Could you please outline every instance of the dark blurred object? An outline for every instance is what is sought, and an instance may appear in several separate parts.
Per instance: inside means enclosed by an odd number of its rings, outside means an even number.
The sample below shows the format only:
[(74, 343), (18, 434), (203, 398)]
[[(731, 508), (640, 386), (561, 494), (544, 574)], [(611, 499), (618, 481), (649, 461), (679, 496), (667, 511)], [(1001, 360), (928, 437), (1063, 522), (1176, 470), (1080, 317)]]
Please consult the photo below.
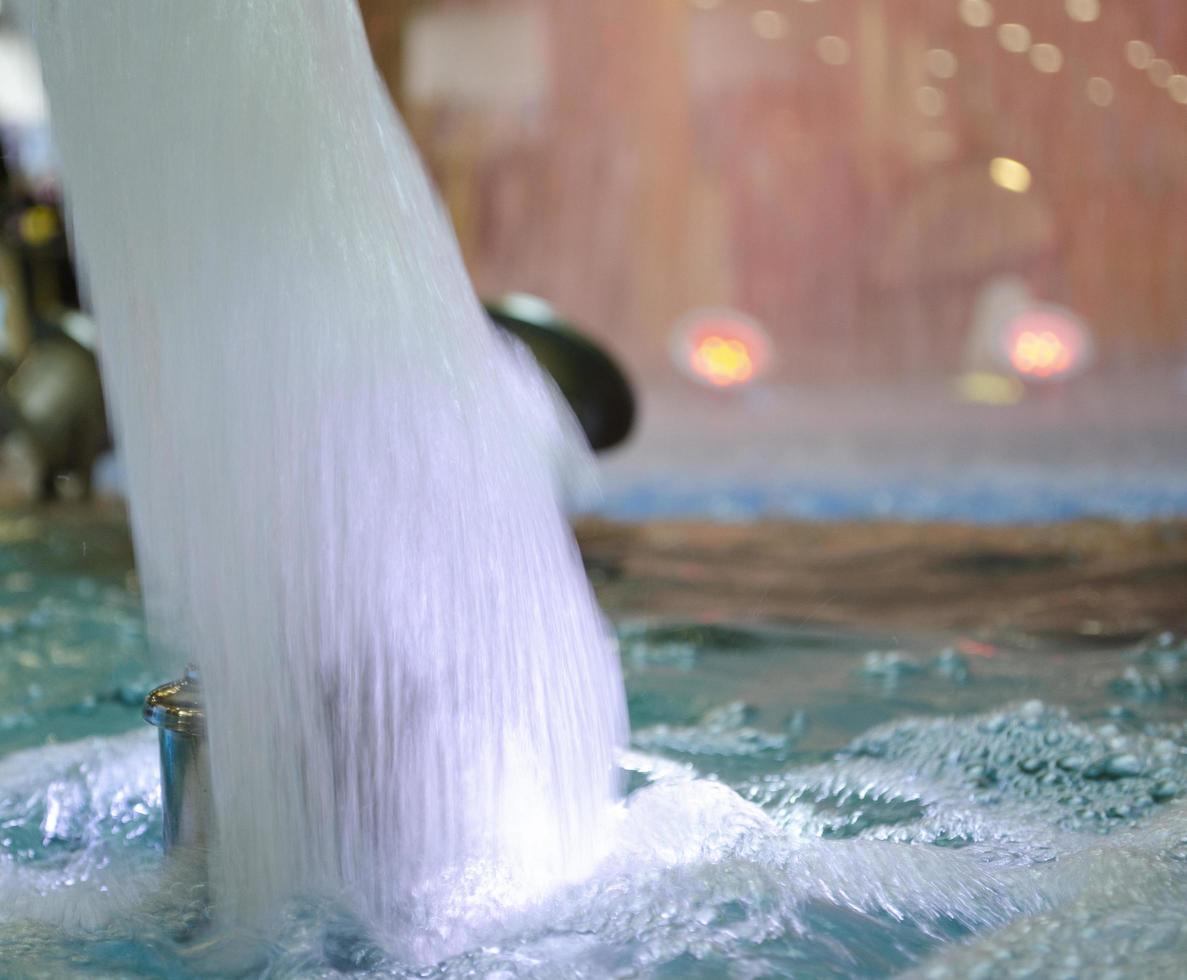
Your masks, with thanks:
[(523, 294), (512, 294), (484, 304), (492, 321), (527, 345), (538, 362), (552, 377), (572, 409), (594, 450), (601, 451), (621, 443), (631, 431), (635, 414), (635, 399), (627, 378), (611, 358), (602, 350), (578, 332), (574, 326), (561, 319), (546, 301)]
[(100, 374), (94, 353), (60, 329), (48, 330), (30, 345), (27, 353), (0, 391), (0, 431), (8, 453), (18, 455), (30, 473), (33, 493), (43, 501), (58, 496), (59, 478), (74, 478), (80, 496), (89, 497), (94, 460), (110, 445)]
[(8, 338), (8, 354), (20, 359), (26, 346), (42, 332), (44, 326), (54, 327), (63, 311), (78, 310), (81, 305), (79, 290), (67, 239), (62, 211), (56, 202), (35, 200), (21, 187), (11, 187), (9, 191), (8, 204), (0, 224), (0, 249), (4, 250), (12, 267), (11, 275), (5, 277), (9, 291), (18, 293), (7, 297), (20, 313), (19, 335)]
[(4, 169), (0, 174), (0, 247), (4, 275), (0, 279), (9, 312), (0, 360), (0, 434), (7, 470), (17, 472), (24, 491), (42, 501), (65, 495), (89, 497), (95, 459), (110, 443), (99, 370), (94, 352), (94, 325), (79, 309), (79, 292), (59, 203), (40, 196), (15, 174)]
[[(0, 355), (9, 359), (11, 368), (17, 371), (41, 340), (69, 339), (75, 324), (84, 324), (88, 334), (93, 333), (93, 324), (77, 311), (81, 308), (79, 290), (67, 239), (61, 206), (53, 200), (39, 200), (25, 183), (10, 174), (0, 197), (0, 289), (3, 293), (3, 320), (0, 325)], [(13, 420), (11, 404), (0, 412), (0, 435), (27, 427)], [(29, 374), (45, 370), (47, 350), (33, 358)], [(63, 355), (54, 352), (49, 359), (63, 362)], [(85, 348), (90, 348), (93, 337), (82, 338)], [(39, 414), (31, 420), (35, 428), (41, 424)], [(0, 387), (9, 382), (0, 370)], [(89, 392), (79, 392), (79, 399), (90, 398)], [(34, 397), (28, 391), (21, 397)], [(18, 411), (18, 419), (26, 413)]]

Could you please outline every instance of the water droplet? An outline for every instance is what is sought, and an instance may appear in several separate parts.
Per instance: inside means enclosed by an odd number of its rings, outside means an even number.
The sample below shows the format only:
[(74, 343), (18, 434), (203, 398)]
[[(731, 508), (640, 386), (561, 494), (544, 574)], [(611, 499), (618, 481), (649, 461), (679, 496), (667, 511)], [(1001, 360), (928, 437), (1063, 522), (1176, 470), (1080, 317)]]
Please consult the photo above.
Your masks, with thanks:
[(1143, 764), (1137, 756), (1128, 753), (1108, 757), (1093, 763), (1084, 769), (1083, 774), (1086, 779), (1095, 780), (1113, 780), (1134, 777), (1142, 774), (1144, 770)]
[(1176, 797), (1180, 791), (1178, 786), (1168, 781), (1160, 781), (1151, 788), (1150, 794), (1153, 800), (1157, 802), (1166, 802)]

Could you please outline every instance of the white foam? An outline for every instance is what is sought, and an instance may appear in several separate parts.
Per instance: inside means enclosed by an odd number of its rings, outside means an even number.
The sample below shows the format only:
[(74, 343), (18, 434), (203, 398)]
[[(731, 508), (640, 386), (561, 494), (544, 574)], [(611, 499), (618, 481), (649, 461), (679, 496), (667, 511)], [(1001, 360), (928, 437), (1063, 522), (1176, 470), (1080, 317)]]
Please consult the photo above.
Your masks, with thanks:
[[(871, 730), (830, 764), (768, 774), (776, 793), (762, 808), (719, 782), (697, 778), (687, 765), (633, 751), (625, 761), (647, 783), (616, 808), (608, 851), (586, 877), (532, 901), (507, 878), (483, 869), (426, 901), (426, 909), (449, 893), (458, 903), (453, 918), (434, 917), (394, 961), (377, 954), (366, 932), (331, 905), (289, 903), (260, 963), (279, 975), (320, 976), (330, 967), (372, 976), (421, 976), (409, 958), (446, 945), (460, 952), (436, 968), (434, 976), (551, 976), (670, 973), (701, 959), (698, 969), (781, 975), (803, 967), (861, 975), (898, 972), (933, 952), (916, 976), (1124, 976), (1128, 957), (1140, 954), (1154, 976), (1171, 976), (1187, 945), (1181, 909), (1187, 890), (1181, 871), (1187, 856), (1187, 809), (1180, 803), (1146, 808), (1139, 819), (1066, 825), (1066, 813), (1047, 796), (1030, 761), (1065, 758), (1069, 749), (1118, 738), (1039, 705), (1031, 704), (945, 723), (910, 719)], [(150, 790), (154, 763), (148, 733), (20, 752), (0, 762), (0, 824), (36, 834), (35, 854), (0, 867), (0, 947), (21, 950), (33, 973), (67, 955), (102, 966), (108, 949), (141, 966), (154, 950), (166, 957), (158, 972), (176, 972), (181, 959), (218, 975), (226, 957), (259, 954), (200, 941), (177, 944), (170, 939), (194, 908), (182, 886), (150, 880), (160, 852), (141, 828), (160, 819)], [(978, 791), (962, 759), (969, 754), (1003, 767), (1009, 759), (1028, 759), (1024, 781), (999, 772), (1000, 793)], [(1061, 770), (1086, 798), (1138, 800), (1150, 785), (1143, 775), (1098, 784)], [(956, 824), (970, 835), (964, 847), (935, 846)], [(1155, 754), (1161, 743), (1134, 735), (1130, 749)], [(1018, 847), (1030, 835), (1038, 846)]]
[[(153, 854), (141, 846), (147, 833), (160, 837), (158, 762), (155, 740), (147, 730), (115, 738), (97, 738), (17, 752), (0, 759), (0, 825), (4, 841), (0, 851), (0, 924), (35, 923), (70, 930), (95, 929), (107, 924), (143, 898), (145, 885), (153, 878), (158, 866)], [(16, 836), (22, 835), (33, 854), (24, 855)]]

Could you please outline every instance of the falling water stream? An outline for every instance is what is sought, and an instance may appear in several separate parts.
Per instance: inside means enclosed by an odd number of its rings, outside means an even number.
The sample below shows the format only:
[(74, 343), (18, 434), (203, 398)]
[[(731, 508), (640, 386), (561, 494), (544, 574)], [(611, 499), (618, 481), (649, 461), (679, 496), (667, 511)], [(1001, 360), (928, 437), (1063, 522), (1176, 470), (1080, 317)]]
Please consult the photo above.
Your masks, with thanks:
[(626, 723), (617, 657), (585, 577), (560, 501), (559, 472), (571, 481), (587, 464), (572, 423), (537, 370), (493, 332), (475, 299), (445, 218), (371, 64), (359, 16), (352, 0), (219, 0), (181, 6), (129, 1), (96, 3), (38, 3), (34, 33), (43, 53), (75, 235), (90, 296), (104, 329), (102, 360), (128, 474), (136, 547), (152, 629), (177, 672), (184, 658), (199, 663), (207, 698), (219, 844), (211, 861), (220, 919), (259, 928), (294, 893), (346, 894), (363, 920), (412, 955), (436, 958), (470, 939), (466, 924), (584, 870), (598, 857), (617, 787), (614, 755)]

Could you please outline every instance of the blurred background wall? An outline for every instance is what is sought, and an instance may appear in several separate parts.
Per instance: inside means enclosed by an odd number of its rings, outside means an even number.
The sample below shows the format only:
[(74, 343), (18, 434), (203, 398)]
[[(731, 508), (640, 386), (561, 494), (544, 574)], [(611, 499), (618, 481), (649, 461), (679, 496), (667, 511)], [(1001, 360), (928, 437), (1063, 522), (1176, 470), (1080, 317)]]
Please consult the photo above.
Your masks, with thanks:
[[(616, 354), (636, 383), (643, 410), (633, 441), (605, 459), (606, 511), (623, 516), (919, 516), (984, 520), (1106, 514), (1139, 517), (1187, 513), (1187, 5), (1180, 0), (359, 0), (377, 63), (441, 192), (481, 296), (523, 292), (542, 296)], [(79, 335), (56, 170), (35, 54), (0, 9), (0, 135), (8, 165), (0, 253), (4, 354), (15, 364), (46, 324)]]
[[(536, 291), (584, 323), (646, 374), (666, 371), (672, 324), (693, 308), (729, 306), (761, 321), (774, 340), (773, 377), (789, 380), (927, 375), (960, 370), (976, 294), (997, 275), (1020, 274), (1037, 298), (1065, 304), (1092, 325), (1102, 371), (1126, 373), (1187, 356), (1187, 5), (1174, 0), (599, 0), (363, 0), (377, 58), (452, 212), (465, 254), (481, 291)], [(989, 163), (999, 156), (1025, 165), (1030, 185), (994, 183)]]

